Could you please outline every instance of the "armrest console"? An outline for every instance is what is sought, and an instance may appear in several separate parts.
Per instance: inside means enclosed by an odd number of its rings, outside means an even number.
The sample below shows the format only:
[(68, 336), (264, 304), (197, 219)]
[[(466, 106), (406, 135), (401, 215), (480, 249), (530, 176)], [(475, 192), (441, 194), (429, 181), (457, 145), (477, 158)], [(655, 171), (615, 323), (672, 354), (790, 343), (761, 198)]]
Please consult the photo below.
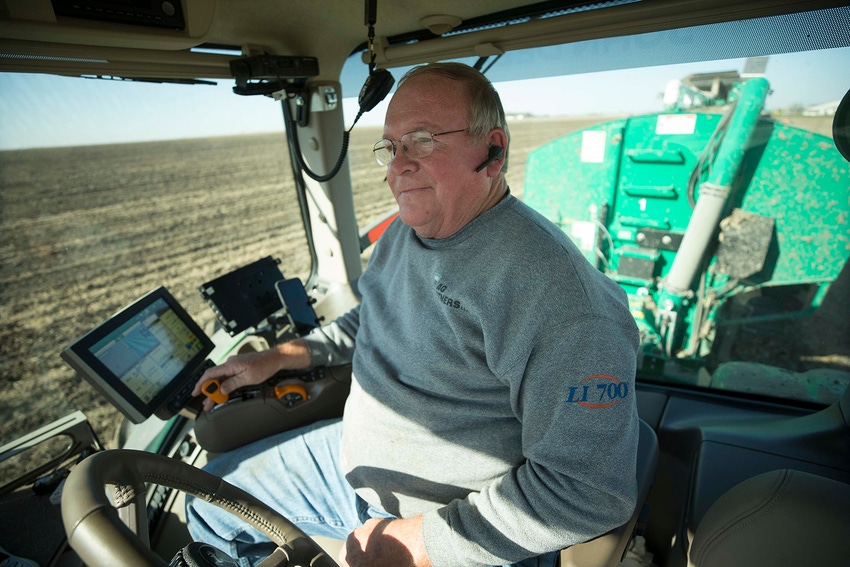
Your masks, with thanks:
[[(351, 366), (320, 368), (303, 371), (285, 371), (274, 376), (262, 385), (238, 390), (230, 395), (230, 400), (208, 412), (198, 414), (195, 425), (195, 435), (200, 445), (208, 451), (216, 453), (228, 451), (269, 436), (323, 419), (340, 417), (350, 389), (351, 379)], [(306, 399), (292, 392), (306, 392)], [(279, 397), (280, 392), (291, 392)]]

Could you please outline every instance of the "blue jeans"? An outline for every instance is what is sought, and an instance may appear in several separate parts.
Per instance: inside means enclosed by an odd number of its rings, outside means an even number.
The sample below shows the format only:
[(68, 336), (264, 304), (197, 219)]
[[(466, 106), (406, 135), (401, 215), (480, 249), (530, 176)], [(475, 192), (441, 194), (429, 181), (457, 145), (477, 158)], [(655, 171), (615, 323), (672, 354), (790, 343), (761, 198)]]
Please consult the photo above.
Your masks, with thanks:
[[(258, 498), (282, 514), (309, 535), (345, 540), (351, 531), (370, 518), (394, 518), (389, 514), (370, 505), (357, 495), (345, 479), (339, 467), (338, 458), (342, 422), (336, 420), (320, 422), (267, 438), (217, 457), (204, 468)], [(209, 543), (237, 559), (243, 567), (253, 567), (276, 548), (262, 533), (225, 511), (202, 500), (187, 496), (186, 509), (189, 530), (193, 540)], [(516, 567), (554, 567), (557, 552), (516, 563)]]

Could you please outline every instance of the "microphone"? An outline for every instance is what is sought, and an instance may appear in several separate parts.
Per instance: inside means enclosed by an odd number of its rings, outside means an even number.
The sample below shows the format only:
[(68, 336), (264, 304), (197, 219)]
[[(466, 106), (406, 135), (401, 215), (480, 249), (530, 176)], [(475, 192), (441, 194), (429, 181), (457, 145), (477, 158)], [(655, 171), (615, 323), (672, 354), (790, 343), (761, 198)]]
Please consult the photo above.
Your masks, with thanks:
[(488, 165), (494, 161), (499, 159), (504, 151), (502, 147), (496, 146), (490, 146), (487, 158), (484, 162), (475, 169), (476, 173), (480, 172)]

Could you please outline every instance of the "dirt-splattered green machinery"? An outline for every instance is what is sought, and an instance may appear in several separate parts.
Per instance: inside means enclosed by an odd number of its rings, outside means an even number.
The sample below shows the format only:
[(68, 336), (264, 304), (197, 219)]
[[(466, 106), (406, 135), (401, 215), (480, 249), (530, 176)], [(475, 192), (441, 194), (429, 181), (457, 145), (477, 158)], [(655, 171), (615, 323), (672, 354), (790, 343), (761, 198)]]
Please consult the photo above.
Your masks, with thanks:
[(669, 360), (700, 362), (721, 345), (722, 331), (741, 324), (797, 317), (812, 312), (822, 301), (850, 255), (850, 174), (848, 164), (828, 137), (772, 120), (762, 112), (770, 87), (765, 77), (744, 79), (734, 72), (692, 77), (668, 87), (665, 112), (610, 121), (573, 132), (533, 151), (528, 158), (524, 200), (563, 228), (590, 261), (625, 288), (642, 337), (642, 373), (654, 373)]

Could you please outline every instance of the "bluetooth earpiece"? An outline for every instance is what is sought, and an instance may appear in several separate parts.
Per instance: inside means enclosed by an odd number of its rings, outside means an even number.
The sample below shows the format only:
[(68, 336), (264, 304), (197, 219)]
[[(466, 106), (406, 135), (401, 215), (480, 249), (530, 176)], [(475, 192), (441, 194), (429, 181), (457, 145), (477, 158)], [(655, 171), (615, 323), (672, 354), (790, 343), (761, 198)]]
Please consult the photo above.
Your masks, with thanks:
[(491, 146), (488, 153), (487, 159), (480, 165), (475, 169), (476, 173), (480, 172), (488, 165), (494, 161), (499, 159), (504, 151), (502, 147), (498, 146)]

